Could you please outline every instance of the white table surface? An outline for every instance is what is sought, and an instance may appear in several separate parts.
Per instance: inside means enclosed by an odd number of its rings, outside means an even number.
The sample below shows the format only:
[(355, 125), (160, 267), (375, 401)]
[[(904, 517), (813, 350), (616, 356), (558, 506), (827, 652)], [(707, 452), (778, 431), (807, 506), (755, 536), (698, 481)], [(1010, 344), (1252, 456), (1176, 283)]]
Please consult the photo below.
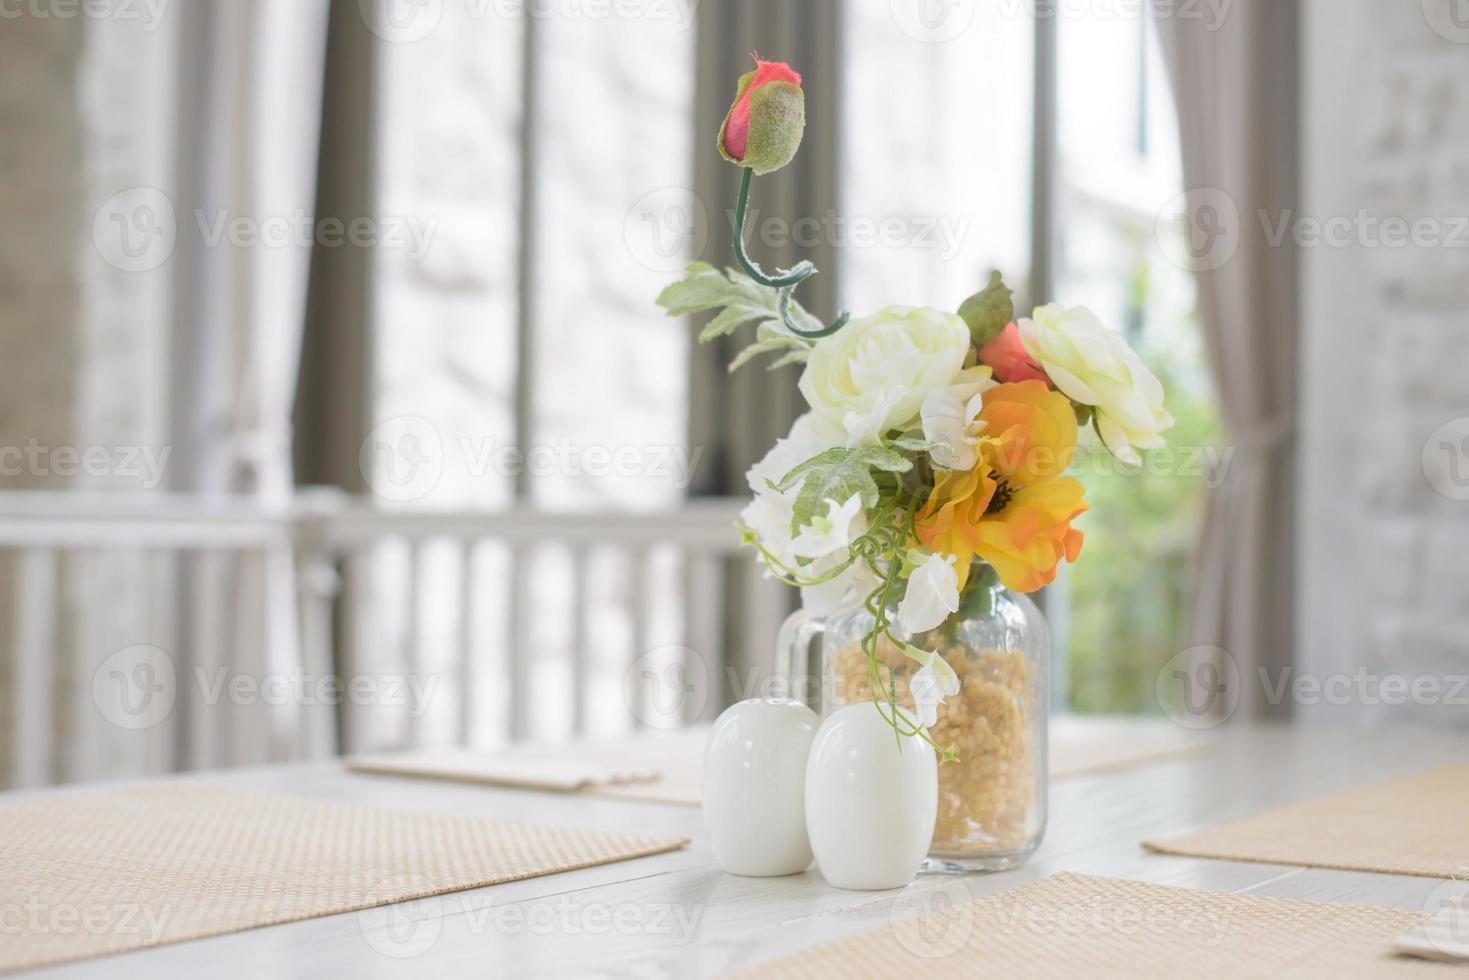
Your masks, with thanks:
[(712, 976), (939, 907), (1004, 890), (1065, 870), (1232, 892), (1420, 909), (1440, 882), (1436, 879), (1173, 857), (1145, 853), (1139, 840), (1181, 834), (1268, 809), (1450, 762), (1469, 762), (1469, 739), (1453, 732), (1410, 729), (1368, 732), (1236, 725), (1215, 734), (1209, 752), (1052, 784), (1050, 831), (1031, 863), (1014, 872), (957, 878), (924, 876), (903, 891), (880, 893), (841, 892), (826, 885), (815, 870), (778, 880), (726, 876), (714, 867), (697, 808), (470, 786), (345, 772), (336, 762), (209, 772), (179, 778), (255, 790), (439, 812), (693, 838), (683, 851), (469, 891), (373, 911), (336, 915), (53, 968), (36, 976), (188, 978), (331, 976), (476, 977), (616, 976), (681, 978)]

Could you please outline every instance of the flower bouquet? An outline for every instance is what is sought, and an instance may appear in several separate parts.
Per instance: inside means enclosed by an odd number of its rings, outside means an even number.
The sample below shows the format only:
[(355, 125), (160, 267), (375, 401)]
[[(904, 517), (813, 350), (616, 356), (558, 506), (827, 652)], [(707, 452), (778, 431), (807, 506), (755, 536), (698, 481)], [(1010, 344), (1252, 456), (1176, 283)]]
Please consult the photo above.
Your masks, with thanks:
[(935, 853), (1029, 853), (1043, 828), (1044, 760), (1044, 625), (1024, 596), (1054, 581), (1060, 561), (1076, 561), (1084, 536), (1072, 523), (1087, 509), (1082, 483), (1068, 475), (1081, 429), (1090, 427), (1115, 457), (1139, 465), (1138, 449), (1159, 447), (1172, 419), (1163, 407), (1163, 387), (1126, 342), (1086, 309), (1047, 305), (1020, 319), (999, 272), (954, 311), (896, 305), (854, 320), (845, 311), (826, 325), (799, 305), (793, 293), (816, 269), (807, 261), (769, 275), (745, 253), (743, 234), (752, 178), (786, 165), (796, 154), (805, 121), (800, 77), (785, 64), (757, 60), (757, 69), (745, 75), (719, 135), (720, 153), (742, 169), (732, 239), (739, 268), (722, 270), (696, 262), (657, 299), (670, 316), (714, 312), (699, 338), (705, 342), (752, 325), (755, 339), (731, 364), (731, 371), (763, 353), (775, 355), (772, 367), (803, 362), (799, 388), (810, 409), (747, 475), (753, 499), (742, 515), (741, 534), (773, 576), (802, 590), (807, 613), (826, 618), (824, 680), (835, 687), (827, 705), (869, 700), (899, 734), (929, 741), (943, 760)]

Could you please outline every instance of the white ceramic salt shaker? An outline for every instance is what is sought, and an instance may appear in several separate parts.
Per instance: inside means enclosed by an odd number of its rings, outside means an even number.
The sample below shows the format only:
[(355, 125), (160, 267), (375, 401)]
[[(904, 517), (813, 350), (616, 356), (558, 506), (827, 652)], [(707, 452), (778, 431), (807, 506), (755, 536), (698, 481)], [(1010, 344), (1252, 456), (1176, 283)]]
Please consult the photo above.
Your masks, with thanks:
[(937, 755), (932, 747), (915, 735), (897, 738), (892, 727), (871, 702), (841, 708), (826, 719), (814, 739), (806, 771), (805, 808), (810, 843), (818, 868), (830, 884), (848, 890), (881, 890), (899, 888), (913, 881), (930, 847), (937, 813)]
[(793, 700), (756, 700), (743, 701), (725, 710), (716, 721), (706, 745), (703, 775), (703, 817), (719, 867), (731, 874), (755, 877), (772, 877), (799, 873), (808, 867), (813, 859), (807, 835), (804, 805), (805, 772), (811, 744), (821, 721), (811, 709)]

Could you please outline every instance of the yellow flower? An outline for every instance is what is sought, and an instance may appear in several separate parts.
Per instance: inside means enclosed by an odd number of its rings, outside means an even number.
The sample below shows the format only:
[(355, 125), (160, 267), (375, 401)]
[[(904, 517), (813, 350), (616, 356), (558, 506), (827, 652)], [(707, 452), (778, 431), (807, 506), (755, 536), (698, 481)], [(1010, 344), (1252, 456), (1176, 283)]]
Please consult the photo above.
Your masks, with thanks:
[(1077, 427), (1070, 401), (1041, 381), (1001, 385), (985, 393), (980, 419), (986, 423), (976, 466), (965, 472), (938, 472), (934, 491), (914, 521), (917, 538), (931, 550), (957, 556), (961, 591), (967, 580), (970, 562), (976, 555), (994, 567), (1005, 587), (1029, 593), (1053, 581), (1061, 558), (1074, 562), (1082, 546), (1083, 533), (1071, 527), (1071, 521), (1087, 509), (1081, 483), (1061, 475), (1075, 454)]

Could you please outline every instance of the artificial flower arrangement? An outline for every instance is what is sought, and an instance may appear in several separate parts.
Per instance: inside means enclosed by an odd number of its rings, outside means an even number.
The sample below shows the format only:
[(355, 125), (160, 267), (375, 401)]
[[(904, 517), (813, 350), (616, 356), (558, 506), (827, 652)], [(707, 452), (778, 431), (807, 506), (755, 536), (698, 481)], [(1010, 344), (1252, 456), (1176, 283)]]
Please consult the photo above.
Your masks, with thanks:
[[(845, 311), (825, 326), (796, 302), (793, 291), (816, 271), (809, 261), (768, 275), (745, 252), (743, 234), (752, 177), (776, 170), (793, 159), (804, 129), (804, 98), (799, 75), (786, 64), (757, 58), (757, 69), (743, 76), (719, 135), (720, 153), (742, 169), (732, 242), (740, 268), (721, 270), (697, 261), (657, 299), (670, 316), (717, 312), (699, 336), (703, 343), (753, 324), (755, 340), (733, 361), (731, 371), (764, 353), (777, 355), (771, 367), (804, 362), (799, 388), (810, 408), (747, 477), (754, 499), (743, 512), (740, 532), (775, 577), (802, 590), (805, 605), (823, 611), (860, 597), (873, 621), (862, 642), (874, 702), (898, 733), (928, 740), (948, 762), (956, 758), (954, 747), (936, 744), (927, 734), (940, 704), (960, 690), (951, 662), (898, 636), (931, 633), (955, 615), (975, 558), (988, 564), (1006, 589), (1028, 594), (1054, 581), (1060, 561), (1076, 561), (1084, 538), (1072, 522), (1087, 509), (1082, 483), (1064, 474), (1074, 458), (1080, 428), (1091, 426), (1115, 457), (1138, 466), (1138, 450), (1159, 447), (1173, 420), (1163, 407), (1163, 387), (1128, 344), (1087, 309), (1046, 305), (1019, 319), (1000, 273), (953, 311), (896, 305), (854, 320)], [(918, 667), (906, 684), (918, 717), (900, 711), (889, 664), (878, 649), (898, 650)]]

